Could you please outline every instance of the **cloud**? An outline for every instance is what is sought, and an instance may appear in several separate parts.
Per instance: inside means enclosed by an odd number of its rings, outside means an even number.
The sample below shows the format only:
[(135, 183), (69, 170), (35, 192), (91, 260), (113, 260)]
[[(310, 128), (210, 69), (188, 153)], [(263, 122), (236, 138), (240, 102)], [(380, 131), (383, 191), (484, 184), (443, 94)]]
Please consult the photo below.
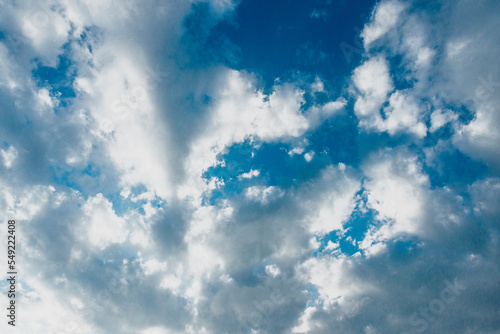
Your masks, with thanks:
[(121, 243), (125, 241), (127, 237), (127, 232), (125, 229), (125, 221), (121, 218), (116, 216), (112, 208), (112, 203), (103, 197), (102, 194), (98, 194), (96, 197), (90, 198), (85, 204), (83, 208), (85, 215), (82, 223), (84, 232), (79, 234), (89, 241), (89, 245), (94, 248), (101, 250), (113, 243)]
[(340, 304), (344, 308), (348, 308), (348, 312), (356, 312), (358, 304), (362, 304), (362, 298), (356, 298), (376, 288), (365, 281), (357, 279), (350, 272), (350, 268), (356, 259), (334, 259), (324, 258), (322, 259), (311, 259), (305, 262), (301, 268), (308, 277), (308, 280), (317, 287), (320, 298), (317, 302), (321, 304), (324, 309), (328, 309), (332, 307), (336, 304)]
[(393, 134), (404, 131), (407, 131), (414, 134), (418, 137), (422, 138), (426, 136), (427, 128), (422, 118), (422, 113), (420, 109), (421, 107), (412, 99), (411, 94), (409, 97), (399, 90), (389, 97), (389, 107), (384, 109), (386, 116), (384, 124), (389, 134)]
[(247, 198), (254, 201), (258, 201), (264, 204), (274, 197), (279, 197), (283, 195), (279, 188), (273, 187), (274, 186), (268, 187), (253, 186), (246, 189), (246, 193), (245, 194)]
[(361, 34), (366, 49), (369, 49), (370, 44), (372, 43), (395, 27), (399, 21), (402, 13), (406, 6), (402, 3), (398, 1), (384, 1), (377, 6), (373, 12), (371, 20), (364, 28)]
[(258, 170), (253, 170), (253, 168), (250, 172), (244, 173), (238, 176), (239, 179), (250, 179), (254, 177), (258, 177), (260, 175), (260, 171)]
[(422, 200), (418, 189), (424, 187), (429, 187), (429, 181), (427, 176), (421, 172), (421, 168), (418, 164), (415, 157), (409, 156), (407, 157), (396, 154), (381, 155), (379, 161), (369, 164), (365, 172), (368, 178), (365, 186), (368, 192), (368, 203), (375, 208), (380, 215), (386, 219), (394, 219), (400, 222), (409, 228), (417, 227), (412, 222), (422, 213), (420, 208)]
[(322, 10), (315, 9), (311, 12), (310, 17), (313, 19), (320, 19), (320, 18), (326, 21), (327, 13), (326, 11)]
[(335, 167), (331, 166), (323, 170), (320, 177), (312, 188), (303, 193), (304, 198), (308, 198), (303, 202), (307, 213), (306, 218), (310, 225), (310, 233), (322, 235), (335, 230), (341, 230), (344, 222), (346, 222), (354, 208), (354, 199), (356, 192), (360, 189), (360, 184), (358, 180), (347, 172), (345, 172), (341, 166)]
[[(404, 132), (409, 132), (420, 138), (425, 137), (427, 131), (427, 127), (423, 121), (423, 112), (420, 106), (416, 103), (411, 91), (396, 91), (390, 95), (394, 88), (392, 79), (390, 75), (387, 61), (380, 56), (370, 59), (355, 69), (352, 79), (357, 90), (360, 94), (357, 97), (354, 108), (356, 115), (360, 121), (361, 126), (369, 131), (387, 132), (392, 135)], [(385, 107), (386, 102), (388, 102), (388, 106)]]
[(434, 111), (431, 115), (431, 126), (429, 129), (430, 132), (434, 132), (448, 123), (458, 120), (456, 119), (459, 117), (450, 110), (445, 110), (439, 109)]
[[(303, 135), (308, 131), (315, 129), (322, 121), (331, 117), (346, 105), (346, 101), (342, 98), (319, 105), (314, 104), (306, 111), (302, 107), (305, 102), (304, 91), (290, 83), (276, 84), (270, 94), (266, 95), (256, 86), (255, 79), (250, 74), (232, 70), (226, 70), (220, 78), (220, 88), (215, 94), (213, 108), (208, 116), (207, 125), (204, 130), (191, 144), (184, 166), (191, 180), (195, 180), (208, 168), (217, 164), (217, 156), (234, 144), (249, 140), (260, 142), (290, 141)], [(179, 196), (199, 196), (199, 189), (204, 189), (202, 184), (184, 184), (179, 191)]]
[[(421, 8), (417, 3), (404, 5), (393, 1), (383, 1), (376, 8), (371, 22), (366, 25), (362, 35), (364, 39), (368, 60), (354, 71), (353, 83), (362, 95), (357, 98), (355, 109), (362, 125), (374, 123), (376, 127), (383, 128), (378, 117), (378, 110), (386, 100), (384, 95), (391, 90), (391, 83), (380, 59), (401, 56), (403, 60), (394, 70), (405, 71), (404, 82), (413, 86), (405, 95), (413, 95), (415, 101), (429, 101), (438, 110), (448, 109), (456, 114), (462, 108), (466, 108), (474, 115), (474, 119), (466, 121), (459, 116), (459, 122), (450, 118), (456, 129), (453, 138), (454, 144), (467, 154), (477, 159), (481, 159), (493, 168), (499, 167), (496, 156), (493, 152), (497, 147), (492, 143), (497, 143), (496, 133), (492, 129), (498, 122), (494, 112), (499, 96), (497, 86), (499, 68), (491, 55), (498, 53), (496, 35), (489, 33), (499, 29), (492, 15), (498, 8), (496, 4), (483, 4), (477, 7), (464, 3), (452, 5), (447, 1), (443, 1), (442, 5), (446, 10), (430, 10), (426, 7)], [(411, 126), (407, 129), (421, 137), (425, 134), (421, 124), (418, 129)], [(404, 116), (413, 118), (412, 123), (422, 122), (422, 110), (419, 117)], [(478, 25), (475, 18), (484, 15), (484, 24)], [(482, 59), (470, 65), (472, 58)], [(435, 122), (439, 119), (437, 112), (433, 118)], [(452, 18), (449, 20), (440, 20), (444, 16)]]
[(357, 100), (354, 107), (357, 116), (361, 118), (362, 125), (368, 128), (368, 124), (374, 124), (375, 126), (382, 121), (378, 112), (386, 100), (387, 96), (394, 88), (392, 80), (390, 76), (387, 61), (382, 57), (378, 57), (370, 59), (354, 70), (353, 81), (356, 88), (361, 94)]
[(7, 168), (11, 168), (13, 163), (17, 156), (17, 150), (12, 146), (10, 146), (7, 151), (2, 149), (0, 152), (3, 159), (4, 166)]
[[(1, 4), (0, 19), (0, 211), (19, 225), (19, 333), (330, 333), (333, 328), (342, 333), (375, 333), (419, 331), (489, 333), (494, 331), (498, 272), (499, 201), (498, 90), (498, 4), (446, 1), (436, 3), (381, 1), (376, 4), (361, 33), (364, 49), (361, 63), (345, 70), (349, 77), (332, 78), (303, 67), (270, 84), (262, 81), (265, 74), (240, 62), (228, 25), (236, 25), (248, 4), (229, 1), (174, 2), (54, 1)], [(305, 44), (296, 33), (301, 24), (300, 18), (289, 27), (290, 41), (298, 49)], [(303, 20), (328, 18), (331, 10), (306, 11)], [(6, 248), (1, 248), (0, 257), (7, 257)], [(6, 231), (6, 221), (1, 221), (0, 230)], [(2, 293), (0, 303), (9, 302)]]

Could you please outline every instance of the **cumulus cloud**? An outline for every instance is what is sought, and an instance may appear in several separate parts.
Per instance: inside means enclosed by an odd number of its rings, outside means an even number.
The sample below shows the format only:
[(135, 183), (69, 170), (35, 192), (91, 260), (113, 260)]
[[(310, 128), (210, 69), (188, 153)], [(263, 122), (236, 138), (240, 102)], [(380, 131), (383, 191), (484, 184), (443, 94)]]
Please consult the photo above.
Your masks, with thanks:
[(407, 156), (403, 153), (398, 153), (394, 154), (383, 154), (375, 158), (373, 162), (368, 163), (365, 172), (368, 178), (364, 185), (368, 195), (367, 205), (375, 209), (378, 213), (379, 219), (384, 220), (394, 221), (393, 230), (387, 237), (393, 237), (392, 233), (404, 232), (409, 233), (414, 233), (422, 229), (421, 224), (423, 223), (426, 197), (425, 190), (429, 188), (429, 177), (422, 172), (415, 156)]
[(379, 112), (389, 93), (394, 89), (392, 80), (389, 73), (387, 61), (382, 57), (379, 57), (370, 59), (354, 70), (353, 78), (353, 82), (356, 88), (361, 94), (360, 98), (356, 101), (355, 108), (356, 113), (361, 117), (367, 117), (367, 123), (375, 122), (374, 123), (380, 122), (379, 117)]
[(402, 2), (396, 1), (383, 1), (374, 10), (370, 23), (365, 26), (361, 34), (365, 48), (369, 48), (370, 44), (372, 43), (395, 27), (401, 18), (401, 12), (407, 7)]
[[(223, 0), (179, 2), (49, 1), (2, 2), (0, 13), (0, 212), (17, 221), (19, 240), (19, 333), (318, 333), (378, 333), (423, 331), (493, 333), (498, 290), (499, 184), (499, 64), (498, 22), (499, 5), (492, 0), (478, 3), (443, 0), (431, 5), (418, 1), (379, 1), (362, 29), (363, 55), (361, 62), (345, 70), (346, 78), (329, 77), (305, 67), (268, 82), (261, 71), (238, 58), (238, 41), (226, 26), (236, 30), (246, 4)], [(321, 25), (335, 13), (329, 9), (308, 9), (303, 19)], [(294, 32), (299, 25), (278, 25), (272, 36)], [(5, 294), (0, 295), (1, 304), (9, 303)], [(0, 222), (0, 231), (6, 231), (6, 220)], [(1, 248), (0, 257), (7, 258), (6, 248)]]
[[(409, 132), (420, 138), (425, 137), (427, 128), (423, 120), (424, 113), (421, 106), (418, 105), (410, 91), (396, 91), (390, 95), (394, 88), (392, 79), (389, 73), (387, 61), (382, 56), (370, 59), (357, 68), (354, 72), (352, 79), (357, 90), (360, 94), (357, 97), (354, 109), (360, 121), (360, 125), (370, 131), (384, 132), (385, 131), (392, 135), (404, 132)], [(387, 102), (388, 106), (384, 107)]]
[(325, 234), (335, 230), (341, 230), (343, 224), (349, 217), (354, 207), (354, 197), (360, 186), (359, 180), (345, 172), (341, 167), (329, 167), (323, 171), (317, 186), (309, 191), (316, 193), (318, 195), (310, 197), (306, 195), (305, 204), (310, 213), (307, 217), (310, 227), (310, 231), (314, 234)]
[[(499, 29), (492, 15), (498, 9), (496, 4), (486, 3), (476, 7), (466, 3), (451, 5), (445, 0), (442, 5), (444, 9), (440, 11), (426, 11), (419, 8), (417, 3), (402, 5), (392, 1), (383, 1), (376, 8), (372, 20), (363, 31), (365, 46), (369, 59), (355, 70), (352, 81), (361, 94), (357, 99), (355, 109), (362, 124), (368, 123), (381, 124), (378, 113), (382, 104), (387, 102), (386, 96), (392, 87), (380, 59), (402, 55), (403, 59), (398, 68), (406, 72), (404, 80), (414, 87), (404, 95), (412, 95), (416, 101), (428, 100), (438, 110), (451, 110), (452, 114), (440, 116), (437, 111), (432, 118), (435, 125), (431, 128), (434, 132), (438, 124), (451, 122), (455, 124), (456, 120), (453, 115), (462, 108), (466, 108), (474, 114), (474, 119), (465, 122), (460, 116), (453, 138), (454, 144), (467, 154), (483, 160), (493, 168), (497, 168), (498, 162), (494, 153), (498, 141), (492, 127), (498, 123), (494, 111), (498, 101), (497, 83), (499, 70), (491, 55), (498, 53), (495, 40), (496, 34), (490, 33)], [(418, 127), (410, 127), (406, 129), (420, 137), (424, 136), (423, 120), (426, 114), (425, 108), (418, 112), (406, 107), (404, 118), (411, 119), (412, 124), (419, 123)], [(475, 17), (484, 17), (484, 24), (475, 24)], [(379, 47), (371, 49), (371, 45), (377, 38)], [(385, 18), (378, 23), (377, 14), (382, 13)], [(471, 65), (470, 60), (474, 58), (482, 60)], [(440, 20), (446, 16), (450, 16), (452, 20)], [(391, 12), (398, 13), (399, 20)], [(403, 126), (400, 117), (397, 123)], [(433, 26), (432, 22), (439, 22)]]
[(84, 226), (82, 226), (83, 232), (78, 233), (89, 241), (91, 247), (94, 247), (101, 250), (113, 243), (121, 243), (126, 240), (127, 234), (125, 228), (125, 223), (123, 219), (116, 216), (112, 208), (112, 203), (103, 197), (102, 194), (98, 194), (97, 196), (89, 199), (85, 204), (82, 211), (86, 214), (82, 222)]

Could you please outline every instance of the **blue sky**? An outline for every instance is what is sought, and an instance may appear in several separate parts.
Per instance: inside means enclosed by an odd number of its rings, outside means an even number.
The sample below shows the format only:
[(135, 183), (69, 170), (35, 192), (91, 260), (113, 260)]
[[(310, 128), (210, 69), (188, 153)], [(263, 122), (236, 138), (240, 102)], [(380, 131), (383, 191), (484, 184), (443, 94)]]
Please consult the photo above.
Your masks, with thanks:
[[(0, 323), (1, 333), (138, 333), (142, 334), (339, 333), (497, 333), (500, 327), (498, 312), (500, 164), (500, 63), (500, 5), (497, 1), (405, 0), (355, 1), (337, 0), (290, 1), (232, 0), (178, 1), (25, 1), (0, 4), (0, 212), (4, 213), (0, 235), (6, 241), (7, 218), (18, 221), (19, 248), (18, 321), (16, 328)], [(7, 305), (7, 284), (1, 284), (0, 305)]]

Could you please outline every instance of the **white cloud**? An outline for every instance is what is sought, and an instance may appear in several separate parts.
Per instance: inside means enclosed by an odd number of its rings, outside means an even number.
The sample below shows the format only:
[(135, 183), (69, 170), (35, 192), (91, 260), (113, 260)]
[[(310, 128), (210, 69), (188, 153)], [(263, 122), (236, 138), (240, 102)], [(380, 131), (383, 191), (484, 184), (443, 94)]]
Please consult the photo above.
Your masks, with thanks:
[(308, 223), (310, 232), (315, 234), (323, 235), (335, 230), (342, 230), (343, 223), (346, 221), (354, 208), (354, 197), (360, 186), (359, 181), (340, 168), (329, 167), (322, 172), (314, 191), (316, 195), (310, 198), (308, 194), (304, 194), (304, 198), (308, 198), (303, 203), (307, 209), (306, 219)]
[(46, 106), (46, 107), (53, 108), (54, 106), (54, 101), (50, 95), (48, 90), (44, 88), (40, 89), (37, 95), (38, 98), (42, 107), (42, 108)]
[[(124, 48), (123, 53), (112, 62), (99, 71), (90, 82), (91, 87), (81, 87), (85, 92), (85, 100), (92, 116), (98, 123), (101, 131), (94, 134), (101, 140), (116, 168), (122, 172), (122, 184), (133, 186), (143, 184), (166, 200), (171, 194), (170, 167), (166, 153), (169, 140), (161, 121), (161, 116), (152, 102), (153, 89), (146, 83), (155, 81), (148, 72), (149, 65), (135, 53), (130, 50)], [(112, 50), (100, 50), (104, 57), (109, 57)]]
[(386, 118), (383, 123), (378, 126), (385, 129), (392, 135), (396, 133), (406, 131), (412, 133), (418, 137), (421, 138), (425, 137), (428, 129), (422, 119), (423, 113), (420, 109), (421, 108), (415, 101), (411, 95), (405, 94), (405, 92), (397, 91), (389, 97), (389, 106), (383, 110), (385, 111)]
[[(418, 160), (419, 142), (408, 152), (405, 141), (389, 143), (398, 147), (364, 156), (390, 144), (375, 142), (367, 149), (357, 142), (355, 162), (339, 163), (335, 155), (332, 165), (314, 175), (323, 155), (309, 136), (324, 120), (337, 115), (347, 120), (347, 99), (325, 100), (332, 95), (317, 75), (313, 83), (276, 83), (266, 93), (253, 75), (218, 65), (205, 69), (186, 62), (186, 40), (179, 40), (186, 29), (186, 16), (198, 7), (198, 2), (144, 3), (104, 1), (2, 3), (0, 54), (0, 93), (3, 102), (1, 131), (0, 211), (20, 221), (23, 275), (20, 286), (24, 333), (79, 331), (97, 333), (232, 333), (264, 307), (277, 290), (284, 302), (274, 303), (255, 332), (329, 333), (334, 324), (340, 333), (379, 332), (408, 327), (407, 318), (426, 301), (435, 298), (436, 277), (427, 267), (438, 268), (441, 276), (463, 275), (476, 282), (464, 300), (473, 302), (450, 304), (449, 313), (472, 320), (472, 329), (457, 328), (444, 317), (434, 323), (436, 332), (468, 330), (481, 333), (495, 304), (476, 297), (493, 294), (496, 251), (499, 185), (494, 166), (498, 166), (498, 67), (498, 38), (494, 33), (499, 9), (492, 3), (446, 2), (447, 12), (419, 16), (419, 9), (396, 1), (380, 1), (362, 35), (367, 51), (365, 60), (352, 74), (354, 111), (364, 132), (386, 132), (392, 136), (407, 133), (423, 139), (429, 120), (431, 134), (451, 122), (453, 137), (425, 150), (427, 167)], [(246, 165), (238, 179), (263, 178), (234, 196), (209, 204), (210, 191), (224, 186), (222, 179), (203, 180), (202, 173), (213, 165), (225, 166), (219, 157), (234, 144), (247, 140), (256, 151), (262, 142), (291, 144), (287, 157), (308, 166), (307, 182), (281, 186), (265, 184), (265, 168)], [(490, 165), (485, 179), (474, 176), (472, 185), (463, 180), (442, 188), (431, 183), (425, 168), (439, 165), (439, 146), (460, 150)], [(332, 231), (344, 232), (344, 226), (359, 203), (361, 189), (367, 200), (366, 207), (376, 213), (366, 234), (357, 238), (362, 251), (353, 256), (342, 255), (342, 243), (329, 241), (316, 259), (310, 255), (322, 245), (316, 238)], [(31, 76), (39, 65), (56, 66), (62, 53), (74, 71), (76, 97), (64, 102), (57, 90)], [(232, 1), (219, 0), (208, 3), (210, 25), (236, 7)], [(461, 120), (463, 104), (474, 114), (470, 122)], [(310, 164), (292, 155), (301, 153)], [(401, 82), (411, 88), (399, 89)]]
[(367, 129), (371, 126), (376, 126), (382, 121), (379, 112), (382, 106), (386, 100), (389, 94), (394, 88), (392, 80), (390, 76), (387, 61), (381, 57), (371, 58), (355, 69), (352, 79), (356, 88), (361, 94), (357, 99), (354, 108), (356, 115), (360, 120), (360, 124)]
[(281, 272), (278, 266), (274, 265), (267, 265), (265, 268), (266, 273), (274, 277), (278, 276)]
[(498, 144), (500, 141), (500, 135), (496, 129), (498, 124), (500, 124), (496, 115), (496, 108), (493, 103), (489, 103), (479, 107), (476, 112), (476, 117), (470, 124), (462, 126), (456, 133), (453, 139), (454, 143), (462, 150), (474, 158), (483, 160), (491, 164), (497, 168), (500, 166), (500, 160), (496, 153), (500, 148)]
[(168, 328), (162, 327), (151, 327), (146, 329), (145, 329), (140, 332), (142, 334), (171, 334), (172, 332), (167, 329)]
[(259, 202), (263, 204), (266, 204), (282, 196), (283, 196), (284, 192), (278, 187), (272, 186), (267, 187), (263, 186), (251, 186), (245, 190), (245, 195), (249, 200)]
[(234, 70), (225, 70), (221, 77), (220, 87), (216, 93), (216, 101), (210, 114), (204, 131), (190, 145), (189, 155), (184, 164), (184, 168), (192, 184), (183, 184), (177, 195), (199, 197), (200, 190), (204, 189), (203, 182), (200, 178), (202, 172), (217, 163), (217, 156), (234, 143), (238, 143), (250, 138), (255, 137), (261, 140), (277, 140), (283, 137), (296, 137), (302, 135), (309, 127), (308, 121), (302, 113), (301, 108), (304, 92), (290, 85), (276, 86), (273, 92), (267, 96), (257, 89), (251, 76)]
[[(247, 139), (271, 142), (276, 141), (288, 141), (301, 136), (307, 131), (315, 128), (325, 119), (332, 116), (346, 105), (347, 101), (341, 98), (321, 105), (314, 105), (307, 111), (302, 111), (302, 106), (305, 102), (304, 97), (305, 92), (291, 84), (276, 84), (270, 94), (266, 95), (256, 87), (255, 80), (251, 75), (233, 70), (225, 70), (220, 78), (220, 87), (216, 92), (214, 107), (210, 115), (205, 131), (195, 140), (191, 144), (189, 155), (184, 164), (185, 169), (191, 180), (195, 180), (203, 171), (217, 163), (217, 155), (233, 144), (242, 142)], [(182, 186), (180, 192), (181, 196), (199, 196), (199, 189), (205, 189), (202, 184), (192, 181), (192, 185), (186, 184)]]
[(496, 204), (500, 198), (500, 178), (492, 178), (494, 177), (481, 180), (476, 182), (470, 186), (471, 193), (474, 199), (475, 206), (474, 210), (477, 214), (484, 215), (493, 221), (497, 218), (495, 218), (500, 212), (500, 208)]
[(317, 308), (313, 307), (308, 307), (301, 316), (299, 320), (299, 325), (298, 325), (292, 329), (292, 333), (310, 333), (315, 325), (317, 325), (312, 318), (313, 315)]
[(372, 43), (385, 34), (397, 24), (400, 19), (402, 11), (407, 7), (399, 1), (394, 0), (392, 1), (384, 1), (379, 4), (374, 11), (370, 23), (365, 26), (361, 34), (364, 42), (364, 46), (368, 49), (371, 43)]
[(342, 112), (347, 103), (346, 99), (340, 98), (335, 101), (331, 101), (321, 105), (315, 105), (311, 107), (308, 111), (306, 115), (309, 121), (310, 128), (314, 128), (320, 125), (324, 120), (328, 119), (333, 116)]
[(431, 126), (429, 130), (430, 132), (434, 132), (436, 131), (442, 127), (447, 124), (455, 121), (459, 117), (451, 110), (447, 109), (443, 110), (444, 109), (439, 109), (432, 112), (431, 117)]
[(126, 223), (123, 218), (117, 217), (112, 207), (112, 203), (102, 196), (102, 194), (97, 194), (96, 196), (88, 199), (83, 208), (83, 211), (86, 215), (80, 224), (84, 232), (82, 236), (91, 246), (96, 247), (101, 250), (113, 243), (119, 243), (123, 242), (127, 239), (128, 233), (126, 227)]
[(147, 261), (143, 264), (142, 265), (144, 272), (147, 275), (151, 275), (157, 272), (161, 271), (165, 271), (167, 268), (167, 263), (165, 262), (160, 262), (156, 259), (152, 259)]
[(308, 162), (309, 162), (313, 159), (314, 155), (314, 152), (312, 151), (309, 152), (304, 154), (304, 159)]
[(11, 168), (13, 163), (17, 157), (18, 154), (16, 149), (12, 146), (11, 146), (6, 150), (0, 150), (4, 165), (7, 168)]
[(400, 233), (420, 234), (424, 232), (422, 229), (425, 221), (427, 194), (430, 184), (428, 176), (422, 172), (422, 168), (416, 157), (404, 152), (393, 152), (389, 151), (378, 155), (365, 165), (364, 170), (368, 178), (364, 184), (368, 199), (367, 205), (377, 211), (379, 220), (389, 222), (384, 228), (376, 232), (383, 239), (391, 238)]
[[(30, 39), (34, 51), (39, 55), (46, 64), (54, 66), (56, 57), (61, 51), (63, 44), (67, 41), (71, 28), (70, 23), (62, 14), (60, 5), (56, 2), (48, 3), (31, 2), (23, 3), (21, 8), (17, 8), (13, 9), (14, 13), (20, 20), (22, 35)], [(53, 10), (52, 6), (60, 10)]]
[(11, 187), (5, 183), (0, 183), (3, 189), (1, 197), (1, 201), (2, 211), (10, 217), (14, 217), (19, 220), (30, 220), (40, 213), (48, 203), (52, 196), (54, 196), (55, 189), (51, 186), (41, 186), (25, 187), (21, 189)]
[(325, 309), (333, 308), (336, 304), (344, 308), (346, 313), (351, 312), (355, 313), (362, 303), (362, 299), (356, 297), (365, 293), (376, 290), (376, 287), (368, 282), (357, 279), (351, 273), (351, 269), (356, 263), (356, 258), (341, 258), (326, 257), (322, 258), (314, 258), (305, 262), (299, 269), (318, 290), (319, 295)]
[(246, 173), (244, 173), (238, 176), (238, 179), (250, 179), (256, 177), (258, 177), (260, 175), (260, 171), (258, 170), (253, 170), (253, 169)]
[[(55, 332), (69, 332), (78, 330), (94, 332), (98, 329), (87, 321), (85, 314), (73, 310), (65, 301), (72, 299), (70, 294), (63, 297), (59, 292), (50, 285), (40, 281), (35, 277), (31, 277), (26, 274), (23, 278), (29, 288), (30, 292), (19, 293), (20, 297), (15, 299), (19, 302), (18, 307), (24, 305), (23, 312), (30, 315), (30, 317), (20, 322), (19, 315), (20, 308), (18, 311), (18, 318), (16, 321), (16, 328), (19, 333), (33, 333), (44, 332), (47, 328), (51, 328)], [(2, 296), (2, 302), (7, 305), (7, 298)], [(18, 281), (17, 286), (19, 292), (22, 285)]]
[(316, 77), (314, 82), (311, 85), (311, 90), (316, 93), (319, 93), (324, 92), (324, 84), (322, 80), (318, 77)]
[(302, 154), (304, 151), (304, 147), (298, 146), (300, 147), (295, 147), (288, 152), (289, 155), (292, 156), (296, 154)]
[[(360, 94), (357, 97), (354, 108), (356, 115), (360, 122), (360, 126), (369, 131), (386, 132), (393, 135), (403, 132), (408, 132), (413, 134), (419, 138), (425, 137), (428, 129), (423, 121), (424, 112), (416, 102), (411, 91), (396, 91), (389, 96), (389, 94), (394, 88), (390, 75), (387, 61), (381, 57), (375, 57), (368, 60), (355, 70), (352, 79), (357, 90)], [(389, 106), (383, 107), (387, 100)], [(384, 119), (381, 114), (382, 109), (384, 114)]]
[[(413, 95), (415, 101), (427, 101), (437, 110), (442, 110), (466, 107), (475, 115), (471, 122), (460, 121), (454, 127), (453, 143), (461, 150), (475, 159), (480, 159), (496, 170), (500, 165), (500, 161), (495, 153), (498, 149), (498, 136), (494, 129), (498, 127), (500, 119), (494, 111), (500, 100), (499, 87), (500, 68), (494, 57), (499, 51), (498, 35), (490, 33), (496, 29), (495, 13), (498, 9), (496, 4), (477, 6), (468, 3), (446, 4), (448, 11), (426, 11), (410, 3), (404, 5), (393, 0), (381, 2), (377, 5), (372, 18), (363, 31), (365, 46), (369, 59), (354, 72), (353, 81), (362, 96), (357, 98), (355, 110), (362, 126), (367, 127), (382, 127), (378, 114), (387, 86), (385, 72), (379, 71), (380, 94), (376, 94), (374, 88), (369, 89), (370, 83), (376, 81), (367, 74), (371, 72), (368, 65), (381, 57), (401, 56), (402, 60), (397, 69), (404, 74), (404, 80), (414, 86), (404, 95)], [(431, 132), (436, 130), (441, 122), (455, 121), (451, 114), (443, 115), (436, 113), (433, 117), (435, 125)], [(423, 126), (418, 129), (412, 126), (409, 130), (418, 136), (423, 136)], [(483, 25), (476, 24), (476, 17), (483, 17)], [(377, 48), (372, 48), (372, 44), (383, 36)], [(390, 13), (398, 13), (399, 19)], [(380, 14), (380, 20), (376, 17)]]

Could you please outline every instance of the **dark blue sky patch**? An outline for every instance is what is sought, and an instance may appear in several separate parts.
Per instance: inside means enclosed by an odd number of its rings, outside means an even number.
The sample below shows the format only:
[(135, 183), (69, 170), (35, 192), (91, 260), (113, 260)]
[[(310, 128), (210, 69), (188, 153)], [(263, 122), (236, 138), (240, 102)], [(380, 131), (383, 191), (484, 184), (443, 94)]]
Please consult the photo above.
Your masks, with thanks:
[(358, 154), (361, 163), (366, 157), (367, 157), (375, 153), (384, 148), (390, 148), (403, 147), (411, 145), (414, 141), (414, 136), (404, 133), (399, 134), (392, 136), (386, 132), (378, 133), (369, 133), (364, 131), (360, 131), (357, 136), (356, 139)]
[(327, 120), (321, 124), (322, 125), (308, 137), (311, 149), (319, 153), (323, 152), (326, 159), (325, 164), (336, 164), (340, 162), (354, 167), (359, 164), (358, 148), (356, 139), (358, 134), (356, 119), (348, 113)]
[(255, 168), (261, 170), (261, 177), (266, 178), (268, 186), (278, 186), (284, 189), (297, 186), (318, 176), (322, 169), (329, 164), (327, 159), (320, 156), (307, 163), (302, 154), (297, 154), (291, 155), (288, 153), (292, 148), (291, 144), (275, 143), (263, 143), (256, 153), (253, 161)]
[(183, 24), (184, 32), (180, 42), (181, 49), (176, 52), (175, 58), (180, 68), (205, 68), (210, 66), (223, 64), (229, 67), (235, 66), (239, 58), (239, 47), (230, 41), (225, 34), (213, 29), (217, 22), (217, 15), (208, 2), (199, 2), (192, 5), (192, 11), (185, 19)]
[(468, 124), (473, 120), (475, 119), (475, 112), (465, 105), (455, 106), (451, 105), (453, 106), (449, 106), (449, 110), (450, 109), (454, 111), (458, 114), (458, 119), (460, 123), (464, 124)]
[[(214, 34), (224, 34), (239, 47), (241, 56), (237, 68), (259, 73), (264, 79), (268, 86), (272, 86), (275, 78), (289, 75), (296, 71), (315, 73), (330, 79), (337, 79), (348, 74), (361, 57), (361, 51), (354, 53), (353, 58), (348, 61), (345, 57), (340, 47), (341, 43), (352, 45), (359, 45), (359, 31), (367, 19), (374, 4), (374, 0), (353, 1), (302, 1), (280, 0), (273, 1), (257, 0), (248, 0), (242, 2), (237, 8), (234, 16), (221, 22), (214, 28)], [(360, 28), (358, 30), (346, 27)]]
[(390, 75), (393, 81), (395, 90), (400, 90), (409, 89), (413, 87), (417, 79), (412, 78), (411, 72), (408, 68), (405, 60), (402, 55), (395, 55), (387, 58), (389, 65), (389, 69)]
[[(208, 180), (214, 176), (223, 180), (225, 184), (221, 190), (217, 190), (212, 193), (210, 199), (206, 199), (207, 203), (214, 203), (215, 200), (240, 193), (249, 186), (254, 185), (277, 186), (284, 189), (298, 186), (303, 182), (315, 178), (325, 166), (331, 163), (329, 156), (323, 157), (320, 156), (308, 163), (302, 155), (294, 155), (290, 156), (288, 153), (291, 149), (291, 145), (283, 143), (264, 143), (256, 149), (249, 141), (243, 143), (234, 145), (229, 148), (227, 152), (220, 157), (225, 161), (225, 166), (218, 166), (209, 168), (202, 177)], [(254, 179), (238, 179), (239, 175), (250, 172), (251, 169), (260, 171), (259, 177)]]
[[(367, 200), (366, 194), (363, 187), (357, 194), (360, 198), (348, 221), (344, 225), (345, 232), (340, 240), (340, 246), (343, 252), (351, 255), (359, 251), (357, 243), (363, 239), (370, 227), (378, 223), (376, 217), (378, 212), (366, 206)], [(356, 243), (352, 244), (354, 240)]]
[(422, 145), (424, 147), (434, 147), (440, 141), (445, 141), (449, 139), (453, 136), (455, 132), (453, 127), (452, 124), (448, 123), (443, 126), (435, 131), (436, 132), (432, 132), (428, 131), (427, 135), (424, 139)]
[(219, 189), (214, 190), (214, 191), (202, 200), (204, 204), (214, 205), (219, 199), (224, 199), (235, 194), (240, 193), (243, 188), (238, 179), (239, 175), (249, 172), (253, 167), (252, 151), (254, 150), (252, 145), (247, 141), (235, 144), (229, 148), (227, 152), (219, 157), (217, 158), (225, 160), (225, 166), (219, 166), (211, 167), (201, 176), (207, 181), (214, 177), (215, 177), (224, 182), (224, 185)]

